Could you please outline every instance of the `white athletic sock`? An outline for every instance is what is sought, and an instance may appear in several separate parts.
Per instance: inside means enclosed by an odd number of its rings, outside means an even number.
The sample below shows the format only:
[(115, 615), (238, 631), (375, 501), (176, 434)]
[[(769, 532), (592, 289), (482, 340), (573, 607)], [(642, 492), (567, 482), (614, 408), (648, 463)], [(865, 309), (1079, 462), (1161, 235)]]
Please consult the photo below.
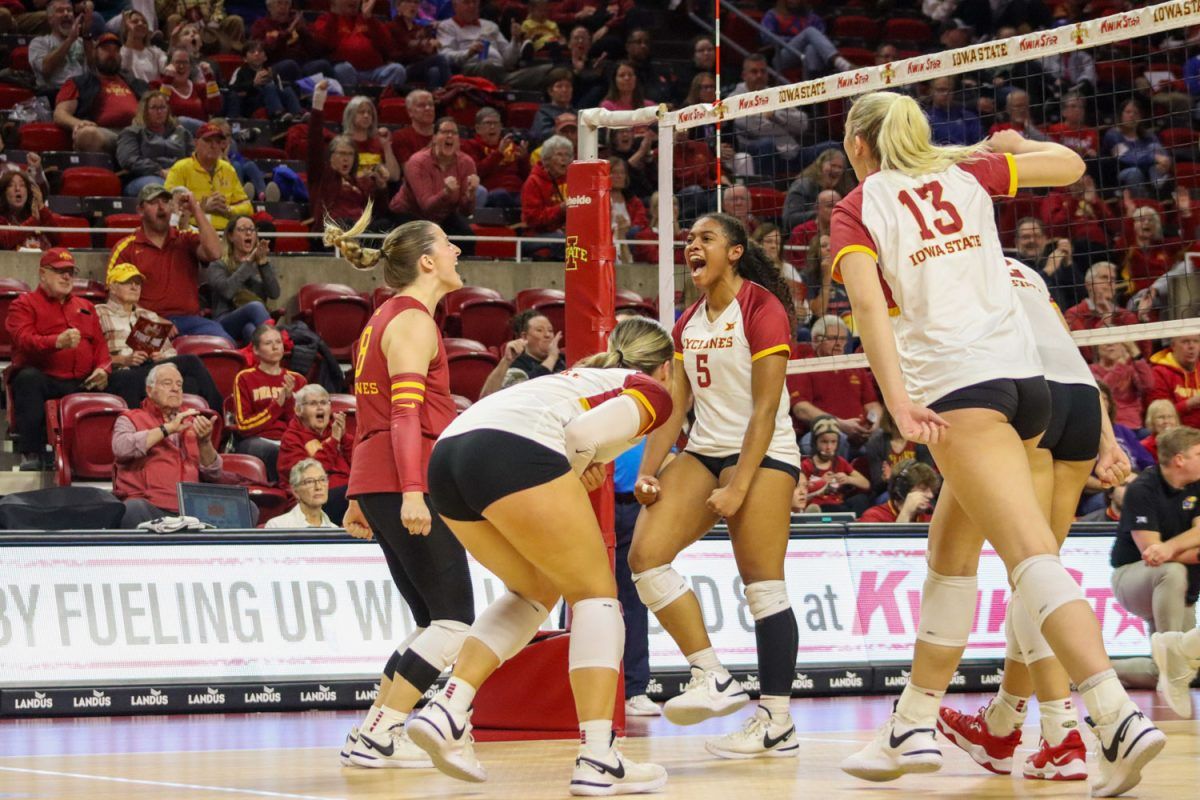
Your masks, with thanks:
[(477, 690), (471, 684), (456, 676), (451, 676), (441, 693), (444, 698), (449, 709), (458, 713), (467, 713), (470, 709)]
[(580, 723), (580, 739), (581, 745), (588, 754), (597, 757), (602, 757), (608, 753), (612, 743), (612, 722), (609, 718), (599, 720), (590, 720)]
[(363, 720), (359, 726), (360, 732), (370, 730), (370, 727), (373, 721), (380, 710), (380, 706), (377, 702), (369, 708)]
[(710, 647), (685, 656), (691, 667), (698, 668), (706, 672), (715, 670), (723, 672), (727, 672), (721, 664), (713, 648)]
[(1130, 700), (1116, 675), (1115, 671), (1111, 668), (1085, 679), (1078, 687), (1092, 721), (1099, 727), (1114, 724), (1120, 711)]
[(1041, 734), (1044, 740), (1052, 746), (1060, 745), (1070, 732), (1078, 727), (1078, 722), (1076, 710), (1070, 697), (1059, 700), (1039, 702)]
[(936, 722), (941, 700), (945, 696), (945, 691), (936, 691), (919, 687), (910, 682), (904, 689), (896, 705), (896, 714), (905, 725), (916, 727), (934, 728)]
[(776, 724), (782, 724), (788, 719), (790, 706), (790, 697), (786, 696), (766, 695), (760, 695), (759, 706), (768, 711), (771, 716), (772, 722)]
[(408, 712), (401, 712), (386, 706), (379, 706), (377, 711), (370, 719), (363, 732), (370, 734), (376, 734), (386, 732), (397, 724), (403, 724), (408, 716)]
[(1000, 737), (1006, 737), (1023, 726), (1028, 710), (1028, 698), (1015, 695), (1001, 688), (984, 713), (984, 719), (991, 734)]
[(1193, 628), (1183, 634), (1180, 643), (1180, 649), (1187, 658), (1194, 662), (1200, 661), (1200, 628)]

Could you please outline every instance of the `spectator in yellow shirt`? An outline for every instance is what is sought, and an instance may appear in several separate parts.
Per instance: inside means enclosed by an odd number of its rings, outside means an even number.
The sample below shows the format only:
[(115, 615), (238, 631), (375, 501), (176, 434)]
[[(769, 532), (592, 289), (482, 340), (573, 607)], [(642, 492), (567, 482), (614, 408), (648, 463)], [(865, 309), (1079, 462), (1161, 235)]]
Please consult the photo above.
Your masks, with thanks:
[(232, 164), (223, 158), (227, 142), (227, 135), (219, 126), (207, 122), (198, 129), (195, 138), (195, 150), (193, 156), (179, 160), (170, 168), (165, 183), (166, 188), (170, 190), (180, 186), (186, 187), (199, 200), (201, 208), (207, 215), (215, 228), (223, 230), (231, 217), (238, 215), (253, 216), (253, 208)]

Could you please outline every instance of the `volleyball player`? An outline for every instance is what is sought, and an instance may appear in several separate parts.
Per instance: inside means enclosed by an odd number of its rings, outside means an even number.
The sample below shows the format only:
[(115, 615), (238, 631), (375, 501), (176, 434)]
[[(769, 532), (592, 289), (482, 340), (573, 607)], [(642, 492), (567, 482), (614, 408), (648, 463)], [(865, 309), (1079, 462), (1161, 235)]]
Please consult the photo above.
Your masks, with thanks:
[[(635, 493), (646, 506), (637, 522), (629, 558), (638, 594), (685, 654), (693, 675), (685, 691), (665, 704), (664, 715), (677, 724), (690, 724), (736, 711), (748, 702), (748, 695), (717, 659), (696, 596), (671, 563), (682, 550), (705, 534), (719, 518), (726, 517), (735, 558), (755, 627), (761, 689), (759, 708), (741, 730), (706, 741), (708, 751), (724, 758), (795, 757), (799, 748), (789, 710), (799, 635), (784, 580), (784, 562), (789, 536), (791, 497), (800, 473), (800, 455), (790, 420), (785, 378), (791, 334), (790, 291), (758, 245), (748, 242), (744, 225), (726, 214), (711, 214), (698, 219), (688, 234), (684, 257), (702, 297), (683, 313), (673, 329), (677, 368), (671, 383), (674, 414), (647, 442)], [(663, 460), (678, 437), (689, 406), (696, 413), (685, 450), (663, 469)]]
[[(1013, 259), (1005, 259), (1012, 284), (1031, 327), (1051, 394), (1051, 419), (1030, 463), (1038, 500), (1060, 548), (1069, 532), (1080, 495), (1095, 464), (1102, 480), (1120, 485), (1129, 473), (1129, 462), (1117, 443), (1106, 415), (1102, 414), (1096, 382), (1038, 272)], [(1041, 737), (1037, 751), (1026, 759), (1022, 774), (1029, 779), (1082, 780), (1087, 778), (1086, 751), (1071, 698), (1070, 680), (1018, 597), (1014, 597), (1007, 609), (1005, 628), (1007, 648), (1002, 686), (989, 705), (972, 716), (942, 707), (937, 729), (989, 771), (1009, 774), (1031, 695), (1036, 691), (1040, 708)], [(977, 560), (984, 532), (964, 517), (946, 528), (954, 534), (938, 546), (942, 558)], [(927, 646), (918, 640), (917, 649)]]
[(407, 725), (413, 741), (427, 751), (442, 772), (462, 780), (484, 781), (487, 773), (474, 755), (469, 712), (477, 689), (504, 662), (527, 645), (561, 595), (571, 607), (573, 616), (569, 647), (570, 679), (581, 731), (581, 743), (570, 786), (572, 795), (608, 795), (653, 791), (664, 786), (668, 775), (660, 765), (631, 762), (615, 749), (612, 728), (613, 707), (624, 642), (624, 625), (606, 548), (587, 493), (604, 482), (604, 465), (671, 417), (671, 398), (664, 385), (670, 379), (672, 347), (669, 335), (657, 321), (635, 316), (616, 325), (606, 352), (583, 361), (579, 367), (519, 384), (479, 400), (445, 429), (432, 453), (429, 476), (434, 505), (472, 556), (504, 582), (508, 592), (488, 607), (474, 623), (447, 685)]
[(1069, 185), (1084, 171), (1080, 157), (1058, 144), (1030, 142), (1007, 131), (971, 148), (933, 146), (928, 122), (915, 100), (895, 93), (874, 92), (859, 98), (847, 116), (844, 146), (861, 184), (836, 207), (831, 224), (835, 276), (845, 282), (868, 359), (898, 428), (907, 439), (928, 445), (946, 481), (932, 521), (929, 560), (917, 636), (924, 644), (895, 710), (871, 744), (842, 763), (845, 772), (870, 780), (891, 780), (907, 772), (935, 772), (943, 761), (934, 734), (940, 700), (973, 624), (976, 590), (973, 565), (945, 558), (937, 544), (954, 537), (949, 525), (957, 509), (981, 529), (1004, 562), (1016, 595), (1080, 691), (1099, 742), (1099, 779), (1091, 789), (1096, 796), (1118, 795), (1140, 782), (1141, 769), (1162, 749), (1166, 739), (1130, 700), (1111, 668), (1094, 612), (1058, 558), (1056, 537), (1039, 509), (1029, 464), (1050, 417), (1050, 398), (1032, 332), (1009, 279), (996, 229), (991, 195), (1013, 195), (1018, 187)]
[(369, 269), (382, 261), (384, 283), (398, 292), (375, 311), (361, 333), (355, 357), (355, 388), (358, 424), (348, 494), (352, 501), (342, 524), (352, 535), (377, 537), (395, 583), (412, 614), (417, 627), (386, 663), (377, 698), (361, 725), (351, 731), (342, 752), (343, 762), (366, 767), (420, 768), (433, 766), (427, 756), (407, 738), (403, 726), (412, 707), (456, 657), (474, 617), (474, 604), (465, 551), (436, 513), (431, 513), (426, 479), (428, 460), (434, 440), (456, 415), (444, 346), (432, 313), (442, 296), (463, 286), (455, 267), (460, 252), (438, 225), (424, 220), (406, 223), (387, 234), (379, 251), (362, 248), (354, 239), (371, 223), (371, 206), (348, 231), (327, 222), (324, 240), (356, 268)]

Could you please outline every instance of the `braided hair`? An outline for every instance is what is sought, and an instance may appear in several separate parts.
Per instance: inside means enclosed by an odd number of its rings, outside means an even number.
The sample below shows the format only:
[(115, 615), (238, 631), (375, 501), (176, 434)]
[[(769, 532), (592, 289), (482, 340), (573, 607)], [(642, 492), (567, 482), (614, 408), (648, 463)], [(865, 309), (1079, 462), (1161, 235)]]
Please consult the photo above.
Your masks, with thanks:
[(437, 225), (427, 220), (416, 220), (402, 224), (387, 234), (383, 241), (380, 249), (366, 248), (357, 241), (357, 237), (367, 229), (372, 219), (372, 202), (369, 201), (361, 216), (349, 229), (343, 229), (331, 219), (326, 218), (323, 240), (325, 244), (335, 248), (340, 256), (357, 269), (368, 270), (376, 266), (380, 261), (384, 262), (384, 283), (394, 290), (402, 290), (414, 282), (419, 274), (418, 262), (420, 257), (432, 251), (439, 229)]

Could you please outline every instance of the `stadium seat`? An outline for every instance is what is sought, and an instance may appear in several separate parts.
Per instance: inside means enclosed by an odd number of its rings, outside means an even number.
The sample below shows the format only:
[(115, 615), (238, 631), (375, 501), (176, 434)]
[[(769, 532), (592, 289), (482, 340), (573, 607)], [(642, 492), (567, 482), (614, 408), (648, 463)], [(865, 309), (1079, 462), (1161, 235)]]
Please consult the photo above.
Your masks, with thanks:
[(120, 196), (108, 196), (104, 197), (85, 197), (80, 200), (86, 212), (94, 221), (101, 220), (110, 215), (117, 214), (128, 214), (138, 216), (138, 224), (140, 224), (140, 215), (138, 211), (136, 198)]
[(287, 492), (272, 485), (269, 481), (264, 463), (256, 456), (248, 454), (226, 453), (221, 455), (223, 471), (239, 477), (241, 485), (246, 486), (251, 500), (259, 509), (258, 525), (262, 526), (265, 522), (287, 510), (293, 503)]
[(920, 45), (928, 44), (934, 42), (934, 32), (929, 23), (921, 18), (890, 18), (883, 26), (882, 39), (892, 43), (904, 42)]
[(340, 125), (344, 111), (351, 98), (343, 95), (334, 95), (330, 94), (327, 98), (323, 113), (326, 120), (334, 121)]
[(205, 56), (205, 59), (211, 63), (217, 65), (222, 79), (222, 83), (227, 84), (231, 81), (234, 73), (243, 62), (243, 57), (239, 55), (230, 53), (213, 53)]
[(182, 410), (194, 409), (201, 415), (213, 421), (213, 428), (211, 439), (219, 453), (223, 448), (225, 431), (225, 419), (222, 409), (212, 409), (204, 399), (198, 395), (185, 393), (182, 398)]
[(1097, 76), (1098, 88), (1107, 91), (1131, 88), (1134, 80), (1144, 69), (1145, 64), (1126, 59), (1117, 59), (1105, 61), (1097, 61), (1095, 65)]
[(357, 425), (356, 418), (357, 408), (355, 395), (342, 393), (330, 394), (331, 410), (333, 414), (340, 413), (346, 413), (346, 432), (350, 437), (352, 441), (355, 439)]
[(6, 83), (0, 83), (0, 110), (7, 110), (12, 108), (15, 104), (34, 98), (34, 93), (26, 88)]
[(1192, 189), (1200, 189), (1200, 162), (1177, 161), (1175, 165), (1175, 177), (1177, 186)]
[(82, 298), (94, 304), (100, 304), (106, 302), (108, 294), (106, 285), (86, 278), (77, 278), (73, 278), (72, 294)]
[(757, 186), (749, 188), (752, 213), (761, 218), (777, 219), (781, 217), (787, 193), (769, 187)]
[(287, 154), (285, 150), (277, 147), (266, 145), (247, 145), (239, 148), (240, 153), (246, 158), (255, 161), (266, 159), (281, 160), (287, 160)]
[(476, 340), (458, 337), (444, 337), (443, 342), (447, 355), (452, 353), (469, 352), (490, 353), (489, 349), (482, 343)]
[(839, 54), (853, 65), (859, 67), (874, 65), (875, 61), (874, 52), (867, 48), (851, 46), (839, 47)]
[(464, 302), (459, 311), (459, 329), (462, 337), (476, 340), (489, 347), (501, 347), (514, 336), (510, 325), (512, 316), (517, 312), (512, 302), (496, 299), (478, 298)]
[(442, 300), (448, 317), (456, 317), (460, 312), (462, 306), (466, 301), (474, 299), (487, 299), (504, 300), (503, 296), (497, 291), (488, 287), (474, 286), (464, 286), (449, 293)]
[(60, 194), (84, 197), (89, 196), (119, 196), (122, 190), (120, 179), (113, 171), (100, 167), (84, 167), (71, 167), (63, 170), (61, 186), (59, 190)]
[[(309, 252), (311, 240), (307, 237), (289, 236), (289, 237), (272, 238), (272, 250), (277, 253), (292, 253)], [(308, 233), (312, 230), (301, 221), (276, 218), (272, 221), (277, 233)]]
[(51, 195), (47, 200), (47, 205), (54, 213), (62, 215), (83, 217), (90, 218), (92, 214), (86, 209), (82, 198), (59, 195)]
[(550, 321), (556, 333), (562, 333), (562, 338), (559, 346), (565, 348), (566, 335), (565, 326), (565, 300), (548, 300), (550, 299), (536, 303), (533, 307)]
[[(124, 228), (135, 229), (141, 226), (142, 220), (139, 214), (118, 213), (105, 216), (103, 220), (103, 228)], [(105, 247), (110, 250), (116, 246), (119, 241), (134, 231), (130, 230), (121, 232), (110, 232), (105, 235)]]
[[(486, 238), (475, 241), (475, 253), (476, 257), (504, 260), (510, 260), (517, 258), (517, 242), (513, 241), (490, 240)], [(481, 237), (514, 237), (514, 230), (506, 226), (490, 225), (483, 225), (472, 223), (471, 226), (473, 235)]]
[[(730, 12), (724, 15), (722, 19), (722, 37), (728, 36), (731, 41), (735, 42), (745, 50), (751, 52), (757, 52), (763, 45), (760, 33), (760, 28), (752, 22), (748, 22), (738, 15)], [(749, 14), (753, 17), (756, 16), (761, 19), (762, 12), (758, 10), (755, 14)], [(749, 13), (751, 9), (743, 9), (743, 13)]]
[(9, 360), (12, 356), (12, 342), (5, 323), (10, 305), (20, 295), (29, 292), (30, 288), (25, 282), (15, 278), (5, 277), (0, 277), (0, 359)]
[(411, 121), (406, 108), (405, 99), (398, 97), (389, 97), (381, 100), (378, 105), (379, 119), (380, 124), (389, 125), (408, 125)]
[(450, 378), (450, 389), (452, 394), (462, 396), (473, 402), (479, 399), (480, 392), (487, 378), (498, 362), (498, 358), (490, 353), (461, 352), (448, 355)]
[(54, 451), (56, 470), (55, 483), (60, 486), (70, 485), (75, 480), (110, 481), (113, 473), (112, 432), (116, 419), (129, 408), (122, 398), (111, 394), (86, 392), (67, 395), (61, 399), (48, 401), (47, 412), (48, 440)]
[(60, 227), (69, 227), (82, 229), (80, 233), (59, 233), (54, 235), (59, 246), (75, 249), (84, 249), (93, 247), (92, 236), (89, 221), (81, 217), (63, 216), (59, 221)]
[(46, 151), (41, 154), (43, 165), (47, 170), (63, 170), (73, 167), (100, 167), (115, 171), (117, 168), (117, 164), (113, 157), (106, 153), (94, 153), (70, 151)]
[(879, 37), (879, 23), (869, 17), (858, 15), (843, 15), (834, 18), (829, 28), (830, 37), (836, 41), (847, 39), (856, 39), (874, 45)]
[(616, 292), (615, 305), (615, 312), (620, 313), (622, 312), (657, 318), (657, 305), (633, 291), (617, 288)]
[[(380, 286), (375, 288), (371, 296), (372, 306), (375, 310), (389, 299), (395, 295), (395, 291), (389, 287), (385, 286)], [(444, 303), (439, 303), (437, 311), (444, 310)], [(435, 311), (435, 320), (437, 315)]]
[(505, 121), (509, 127), (527, 131), (532, 127), (539, 105), (538, 103), (526, 102), (511, 102), (505, 110)]
[(524, 311), (533, 308), (540, 302), (565, 300), (565, 291), (551, 288), (530, 288), (518, 291), (515, 299), (518, 312)]
[(19, 149), (38, 152), (58, 150), (68, 150), (71, 146), (71, 139), (64, 130), (54, 123), (29, 123), (19, 127), (18, 132)]
[(371, 303), (352, 288), (341, 284), (326, 283), (303, 285), (298, 294), (299, 317), (322, 338), (340, 361), (350, 361), (356, 341), (372, 312)]
[(1196, 142), (1196, 132), (1190, 128), (1175, 127), (1165, 129), (1159, 134), (1159, 138), (1162, 145), (1169, 149), (1175, 148), (1190, 147)]
[(179, 354), (197, 355), (208, 370), (222, 396), (228, 397), (232, 392), (235, 378), (238, 372), (246, 369), (248, 365), (245, 358), (241, 352), (232, 348), (228, 341), (217, 336), (196, 335), (178, 336), (171, 342)]
[(10, 68), (14, 70), (25, 72), (32, 72), (28, 54), (28, 46), (20, 46), (13, 48), (10, 54)]

